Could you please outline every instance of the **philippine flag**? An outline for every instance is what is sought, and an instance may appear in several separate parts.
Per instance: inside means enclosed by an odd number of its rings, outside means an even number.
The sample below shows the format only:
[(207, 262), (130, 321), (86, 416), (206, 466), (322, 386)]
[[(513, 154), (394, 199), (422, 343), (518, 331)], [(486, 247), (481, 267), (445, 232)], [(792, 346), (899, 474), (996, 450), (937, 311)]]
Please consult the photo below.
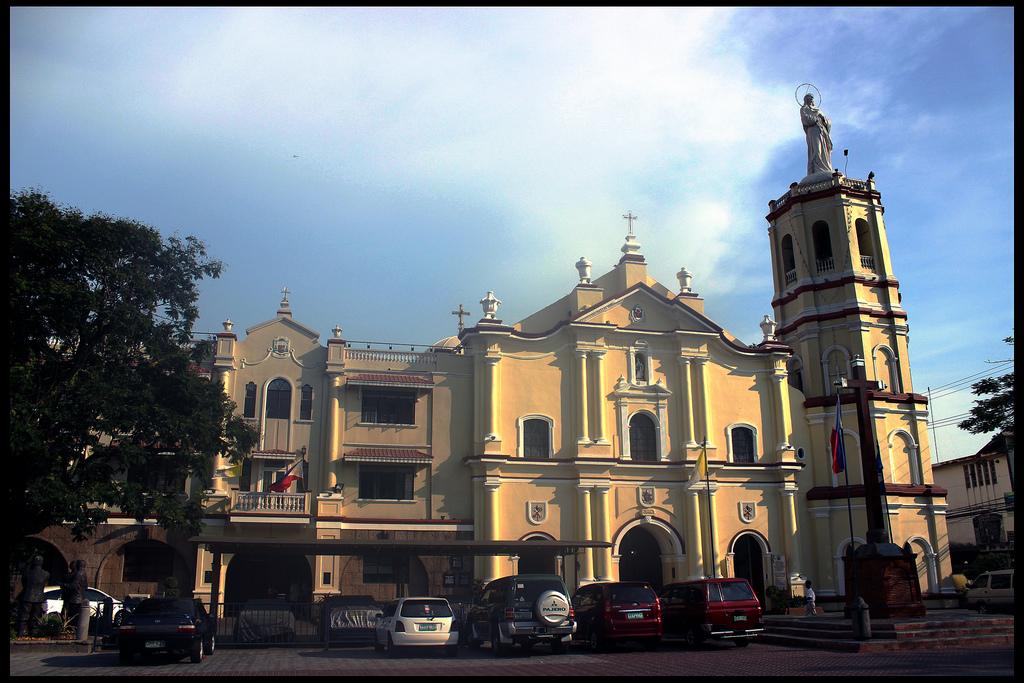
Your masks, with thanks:
[(281, 493), (285, 492), (294, 481), (303, 479), (303, 477), (297, 474), (293, 473), (295, 469), (302, 461), (297, 461), (286, 471), (285, 475), (275, 482), (269, 487), (271, 491)]
[(837, 474), (845, 470), (845, 451), (843, 435), (843, 430), (841, 422), (841, 408), (839, 395), (837, 393), (836, 414), (835, 424), (831, 436), (832, 460), (832, 471)]

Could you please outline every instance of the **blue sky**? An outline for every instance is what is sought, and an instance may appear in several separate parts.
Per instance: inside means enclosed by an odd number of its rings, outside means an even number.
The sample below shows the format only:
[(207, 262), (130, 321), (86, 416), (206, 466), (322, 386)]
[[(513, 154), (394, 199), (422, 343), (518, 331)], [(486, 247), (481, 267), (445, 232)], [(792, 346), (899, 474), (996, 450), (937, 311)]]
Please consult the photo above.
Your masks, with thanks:
[[(573, 9), (285, 9), (11, 8), (10, 188), (38, 187), (63, 204), (142, 220), (166, 233), (195, 234), (227, 266), (222, 278), (202, 284), (200, 331), (217, 331), (229, 316), (240, 330), (272, 317), (287, 284), (295, 317), (326, 336), (339, 323), (349, 339), (428, 344), (456, 331), (451, 311), (461, 302), (479, 318), (479, 299), (492, 289), (503, 302), (500, 318), (517, 321), (565, 294), (577, 281), (573, 262), (585, 254), (599, 275), (616, 263), (630, 209), (653, 276), (674, 290), (676, 270), (686, 265), (711, 317), (746, 342), (760, 341), (759, 319), (772, 308), (766, 205), (804, 175), (805, 151), (793, 90), (798, 83), (814, 82), (833, 124), (834, 166), (849, 148), (848, 175), (861, 179), (874, 170), (883, 201), (895, 272), (909, 316), (913, 388), (919, 392), (994, 368), (984, 362), (1012, 357), (1002, 339), (1013, 332), (1013, 8)], [(975, 452), (987, 439), (939, 426), (936, 450), (942, 460)], [(973, 397), (964, 389), (933, 401), (938, 420), (968, 411)]]

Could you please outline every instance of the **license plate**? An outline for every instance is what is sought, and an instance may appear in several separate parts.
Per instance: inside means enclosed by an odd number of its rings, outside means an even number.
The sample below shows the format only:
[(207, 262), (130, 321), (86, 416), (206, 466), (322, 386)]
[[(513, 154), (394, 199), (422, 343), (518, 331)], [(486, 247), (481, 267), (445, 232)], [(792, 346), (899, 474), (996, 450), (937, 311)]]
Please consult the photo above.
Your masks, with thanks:
[(165, 647), (165, 641), (145, 641), (145, 648), (161, 648)]
[(643, 612), (627, 612), (626, 615), (627, 619), (632, 620), (638, 620), (643, 618)]
[(745, 621), (747, 620), (747, 616), (743, 615), (738, 615), (734, 616), (734, 621), (737, 622)]
[(437, 631), (437, 624), (420, 624), (420, 631)]

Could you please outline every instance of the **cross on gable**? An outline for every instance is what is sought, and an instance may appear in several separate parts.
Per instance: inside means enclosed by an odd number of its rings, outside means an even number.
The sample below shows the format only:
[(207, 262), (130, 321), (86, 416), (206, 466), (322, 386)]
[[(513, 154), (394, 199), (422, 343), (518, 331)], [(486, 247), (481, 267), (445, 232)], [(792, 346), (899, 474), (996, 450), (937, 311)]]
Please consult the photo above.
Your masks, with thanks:
[(632, 214), (629, 210), (626, 215), (625, 213), (622, 217), (628, 221), (629, 231), (628, 235), (633, 235), (633, 222), (639, 218)]
[(283, 296), (282, 301), (283, 302), (288, 302), (288, 295), (291, 291), (286, 287), (288, 286), (284, 286), (281, 291)]

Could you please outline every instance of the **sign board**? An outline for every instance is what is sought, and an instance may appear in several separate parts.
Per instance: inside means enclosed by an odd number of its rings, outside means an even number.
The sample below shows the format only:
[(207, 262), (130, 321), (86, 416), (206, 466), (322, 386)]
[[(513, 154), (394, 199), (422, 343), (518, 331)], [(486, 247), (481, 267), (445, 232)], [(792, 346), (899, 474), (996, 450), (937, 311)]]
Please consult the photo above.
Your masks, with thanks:
[(786, 560), (784, 556), (779, 554), (771, 555), (772, 577), (772, 582), (775, 587), (781, 590), (788, 590), (788, 578), (786, 564)]

